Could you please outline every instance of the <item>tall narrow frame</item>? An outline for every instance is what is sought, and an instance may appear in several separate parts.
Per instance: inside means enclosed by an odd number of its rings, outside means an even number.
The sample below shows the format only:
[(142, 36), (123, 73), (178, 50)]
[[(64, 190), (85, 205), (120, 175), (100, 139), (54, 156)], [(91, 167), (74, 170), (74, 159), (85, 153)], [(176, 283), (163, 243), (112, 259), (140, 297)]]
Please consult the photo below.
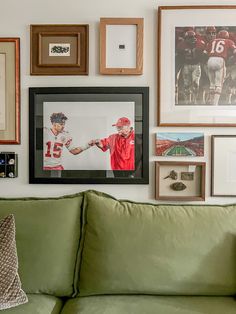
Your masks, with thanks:
[(2, 97), (1, 101), (2, 125), (0, 132), (0, 144), (20, 144), (20, 38), (0, 38), (0, 54), (3, 58), (3, 64), (2, 68), (5, 70), (2, 77), (2, 88), (0, 91)]

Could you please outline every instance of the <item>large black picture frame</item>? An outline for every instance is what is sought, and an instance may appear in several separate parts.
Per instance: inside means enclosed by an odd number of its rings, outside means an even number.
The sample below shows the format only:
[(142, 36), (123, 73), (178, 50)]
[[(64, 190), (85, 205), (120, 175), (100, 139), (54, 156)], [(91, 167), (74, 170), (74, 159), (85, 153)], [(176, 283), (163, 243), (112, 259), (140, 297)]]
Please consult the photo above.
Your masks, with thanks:
[[(149, 87), (33, 87), (29, 89), (29, 183), (48, 184), (148, 184), (149, 182)], [(100, 115), (106, 120), (106, 112), (110, 112), (114, 111), (114, 119), (110, 119), (109, 124), (115, 126), (111, 123), (118, 123), (116, 118), (126, 105), (127, 102), (127, 108), (134, 108), (133, 127), (135, 134), (134, 140), (135, 150), (135, 169), (131, 171), (124, 170), (100, 169), (94, 169), (94, 163), (89, 164), (89, 158), (85, 158), (86, 154), (94, 152), (94, 156), (91, 160), (97, 162), (95, 156), (96, 148), (92, 147), (81, 154), (72, 157), (77, 161), (76, 169), (54, 170), (44, 170), (44, 153), (43, 148), (44, 144), (43, 131), (45, 128), (45, 121), (49, 120), (50, 116), (45, 114), (49, 108), (59, 108), (53, 111), (61, 112), (61, 105), (67, 111), (72, 108), (69, 114), (71, 120), (75, 119), (74, 112), (78, 109), (78, 126), (81, 121), (86, 120), (84, 131), (79, 133), (82, 135), (92, 132), (90, 128), (94, 127), (93, 121)], [(88, 160), (88, 169), (81, 169), (79, 164), (80, 156)], [(83, 107), (86, 112), (94, 111), (93, 119), (91, 118), (85, 119), (88, 114), (83, 114)], [(102, 124), (97, 123), (99, 133)], [(72, 134), (77, 138), (79, 134)], [(121, 117), (126, 116), (125, 111)], [(109, 134), (104, 134), (104, 137), (109, 136)], [(98, 156), (100, 158), (106, 154)]]

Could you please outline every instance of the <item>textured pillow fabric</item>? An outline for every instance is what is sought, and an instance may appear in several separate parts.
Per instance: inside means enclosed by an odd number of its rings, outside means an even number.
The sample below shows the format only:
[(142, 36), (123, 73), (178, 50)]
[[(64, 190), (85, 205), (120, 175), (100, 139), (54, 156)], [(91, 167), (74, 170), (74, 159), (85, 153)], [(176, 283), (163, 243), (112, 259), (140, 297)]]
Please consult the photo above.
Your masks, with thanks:
[(13, 214), (8, 216), (0, 221), (0, 310), (7, 309), (28, 302), (27, 296), (21, 288), (21, 284), (20, 279), (18, 273), (18, 262), (16, 246), (15, 237), (15, 223)]

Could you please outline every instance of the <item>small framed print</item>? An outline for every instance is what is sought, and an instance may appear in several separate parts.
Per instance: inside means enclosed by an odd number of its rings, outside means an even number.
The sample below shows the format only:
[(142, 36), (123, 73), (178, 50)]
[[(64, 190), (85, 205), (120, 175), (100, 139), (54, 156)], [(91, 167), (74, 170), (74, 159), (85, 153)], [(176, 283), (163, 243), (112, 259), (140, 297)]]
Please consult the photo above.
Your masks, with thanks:
[(159, 200), (182, 201), (205, 201), (205, 162), (185, 162), (163, 161), (156, 161), (156, 199)]
[(175, 157), (181, 157), (185, 156), (200, 157), (204, 156), (204, 133), (198, 132), (200, 133), (194, 132), (157, 132), (156, 135), (156, 156)]
[(77, 25), (69, 24), (67, 25), (31, 25), (31, 75), (88, 75), (88, 47), (89, 25)]
[(236, 96), (235, 92), (236, 86), (236, 65), (235, 61), (236, 51), (236, 46), (235, 42), (236, 34), (236, 25), (235, 20), (236, 6), (230, 5), (225, 6), (221, 5), (207, 6), (160, 6), (158, 12), (158, 125), (163, 126), (213, 126), (218, 127), (222, 126), (227, 127), (236, 126)]
[(20, 38), (0, 38), (0, 144), (20, 144)]
[(149, 91), (148, 87), (47, 87), (43, 88), (30, 88), (29, 92), (30, 100), (30, 114), (29, 118), (30, 128), (29, 142), (30, 156), (30, 183), (37, 183), (76, 184), (80, 183), (107, 184), (147, 184), (149, 175), (148, 152), (148, 107)]
[(143, 18), (100, 18), (100, 74), (123, 75), (141, 75), (143, 71)]
[(212, 160), (211, 171), (211, 196), (236, 196), (236, 165), (235, 161), (236, 155), (236, 135), (212, 135), (211, 140), (212, 152), (211, 156)]

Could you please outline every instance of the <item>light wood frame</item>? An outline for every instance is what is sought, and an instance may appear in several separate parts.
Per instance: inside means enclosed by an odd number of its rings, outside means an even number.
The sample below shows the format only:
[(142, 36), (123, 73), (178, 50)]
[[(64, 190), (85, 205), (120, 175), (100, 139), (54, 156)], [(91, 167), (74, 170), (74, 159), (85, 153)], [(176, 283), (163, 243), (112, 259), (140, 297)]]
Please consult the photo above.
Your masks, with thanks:
[[(205, 199), (205, 182), (206, 170), (206, 166), (205, 162), (186, 162), (166, 161), (156, 161), (155, 164), (155, 180), (156, 186), (155, 190), (156, 190), (156, 200), (173, 201), (204, 201)], [(201, 177), (199, 182), (200, 186), (200, 195), (194, 196), (171, 196), (161, 195), (160, 192), (160, 183), (161, 185), (160, 179), (161, 181), (160, 174), (160, 168), (163, 166), (171, 166), (175, 167), (182, 166), (192, 166), (201, 167)], [(173, 182), (171, 183), (178, 182), (173, 180)]]
[[(31, 38), (30, 61), (31, 65), (30, 72), (31, 75), (88, 75), (89, 65), (89, 25), (85, 24), (41, 24), (37, 25), (31, 25), (30, 28)], [(74, 44), (70, 43), (72, 47), (73, 51), (74, 59), (70, 56), (66, 57), (65, 62), (61, 60), (56, 61), (57, 57), (52, 57), (55, 62), (47, 62), (43, 59), (46, 52), (42, 43), (43, 39), (47, 39), (51, 37), (54, 38), (67, 38), (68, 42), (72, 41), (73, 39), (77, 42)]]
[[(7, 144), (20, 144), (20, 38), (0, 38), (0, 53), (6, 54), (6, 85), (5, 89), (6, 97), (6, 110), (5, 114), (6, 120), (6, 126), (5, 130), (0, 131), (0, 145)], [(7, 45), (7, 48), (2, 49), (1, 45)]]
[[(225, 135), (212, 135), (211, 138), (211, 196), (218, 197), (235, 197), (236, 195), (236, 191), (234, 194), (230, 194), (216, 193), (215, 190), (215, 154), (215, 141), (217, 138), (228, 139), (236, 139), (236, 135), (229, 135), (223, 134)], [(228, 161), (224, 158), (222, 161), (222, 170), (223, 168), (225, 173), (227, 172), (225, 164)], [(223, 181), (224, 178), (221, 175), (220, 177), (222, 183)], [(224, 151), (223, 149), (222, 147), (222, 151)]]
[[(100, 21), (100, 74), (117, 75), (141, 75), (143, 72), (143, 34), (144, 22), (143, 18), (101, 18)], [(106, 37), (106, 29), (107, 25), (136, 25), (137, 29), (136, 44), (136, 68), (128, 68), (124, 67), (118, 68), (110, 68), (106, 66), (106, 46), (107, 42)]]
[[(164, 58), (164, 62), (170, 62), (170, 60), (166, 60), (166, 56), (163, 54), (161, 52), (162, 41), (166, 39), (169, 35), (168, 30), (165, 29), (165, 33), (163, 33), (162, 24), (163, 18), (162, 13), (165, 10), (170, 10), (175, 11), (182, 10), (186, 10), (186, 13), (191, 10), (196, 10), (196, 14), (201, 14), (197, 10), (221, 10), (222, 17), (224, 15), (225, 23), (227, 26), (227, 17), (225, 16), (223, 11), (226, 10), (236, 10), (236, 5), (194, 5), (190, 6), (159, 6), (157, 14), (158, 23), (157, 30), (157, 43), (158, 47), (157, 60), (157, 126), (166, 126), (183, 127), (187, 126), (196, 127), (202, 126), (205, 127), (229, 127), (236, 126), (236, 123), (218, 122), (214, 123), (210, 123), (206, 122), (206, 123), (200, 121), (195, 123), (196, 122), (182, 123), (172, 123), (166, 122), (161, 119), (161, 108), (166, 106), (166, 102), (162, 103), (162, 99), (161, 86), (166, 83), (161, 80), (161, 73), (166, 71), (161, 67), (162, 58)], [(232, 11), (231, 16), (233, 15), (233, 11)], [(211, 14), (209, 11), (209, 16)], [(211, 25), (215, 23), (211, 23)]]

